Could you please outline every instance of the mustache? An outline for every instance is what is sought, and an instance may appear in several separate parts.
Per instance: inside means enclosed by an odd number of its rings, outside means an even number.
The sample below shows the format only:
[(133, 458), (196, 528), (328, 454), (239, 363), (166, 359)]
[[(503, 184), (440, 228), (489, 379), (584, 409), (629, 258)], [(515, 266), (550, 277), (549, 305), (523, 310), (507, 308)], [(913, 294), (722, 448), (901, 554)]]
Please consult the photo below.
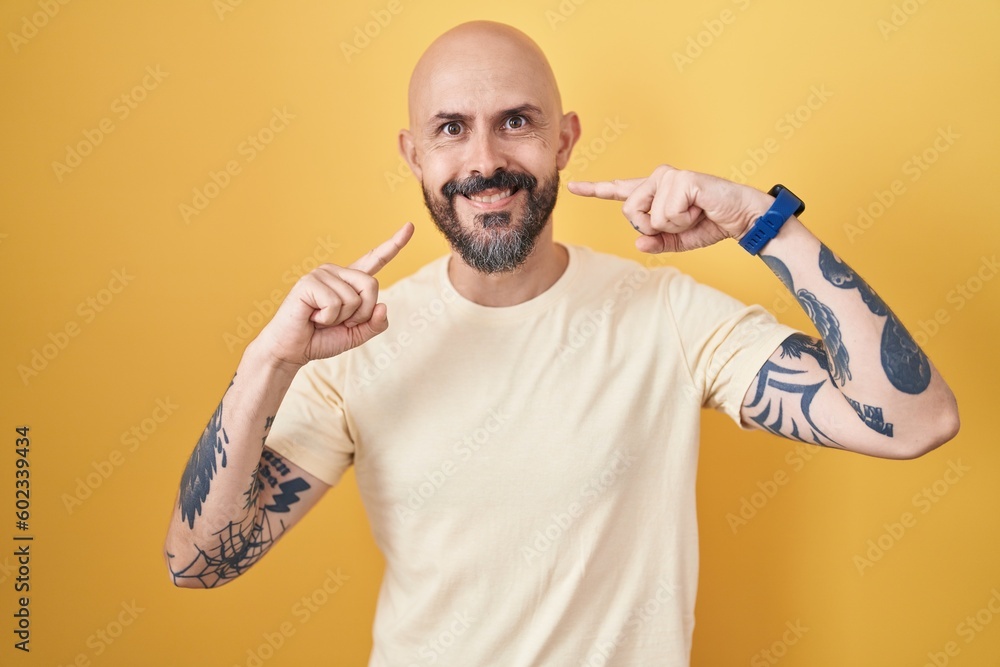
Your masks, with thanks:
[(468, 177), (463, 179), (449, 181), (442, 188), (442, 192), (450, 202), (457, 195), (472, 196), (489, 189), (523, 189), (531, 192), (537, 187), (537, 179), (529, 174), (521, 172), (513, 172), (501, 170), (494, 173), (491, 177), (487, 178), (480, 175)]

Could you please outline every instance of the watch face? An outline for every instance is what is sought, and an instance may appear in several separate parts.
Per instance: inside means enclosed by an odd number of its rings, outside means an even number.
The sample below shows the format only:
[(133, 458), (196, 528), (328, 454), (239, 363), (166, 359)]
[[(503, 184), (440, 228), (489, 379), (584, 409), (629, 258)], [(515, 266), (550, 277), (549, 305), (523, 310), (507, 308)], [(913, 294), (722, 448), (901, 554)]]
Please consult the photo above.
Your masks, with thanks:
[(805, 203), (788, 188), (780, 184), (775, 184), (768, 192), (768, 194), (776, 198), (781, 191), (785, 191), (799, 202), (798, 206), (792, 214), (797, 217), (803, 213), (805, 209)]

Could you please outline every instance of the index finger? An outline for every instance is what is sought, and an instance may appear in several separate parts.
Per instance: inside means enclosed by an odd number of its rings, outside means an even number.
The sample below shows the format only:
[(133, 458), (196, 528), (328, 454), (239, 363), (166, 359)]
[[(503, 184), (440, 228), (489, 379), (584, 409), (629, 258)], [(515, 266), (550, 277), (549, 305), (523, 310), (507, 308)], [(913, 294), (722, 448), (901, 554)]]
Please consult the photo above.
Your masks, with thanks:
[(373, 276), (393, 259), (412, 237), (415, 228), (412, 223), (408, 222), (390, 238), (351, 264), (348, 268), (358, 270)]
[(591, 182), (587, 181), (571, 181), (566, 184), (571, 193), (581, 196), (594, 197), (607, 200), (625, 201), (634, 190), (646, 179), (641, 178), (621, 179), (610, 181)]

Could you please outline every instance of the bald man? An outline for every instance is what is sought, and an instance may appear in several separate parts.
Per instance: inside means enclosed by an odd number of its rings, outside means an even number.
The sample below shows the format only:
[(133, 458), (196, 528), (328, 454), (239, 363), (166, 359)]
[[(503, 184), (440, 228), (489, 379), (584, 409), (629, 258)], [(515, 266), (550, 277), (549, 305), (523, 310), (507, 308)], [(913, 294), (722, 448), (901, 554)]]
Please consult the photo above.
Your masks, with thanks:
[[(822, 340), (783, 327), (759, 307), (748, 307), (669, 268), (650, 269), (633, 262), (553, 242), (553, 215), (560, 176), (581, 133), (577, 114), (564, 112), (553, 73), (537, 44), (509, 26), (479, 22), (459, 26), (435, 40), (417, 64), (409, 88), (409, 128), (399, 132), (399, 148), (420, 183), (430, 215), (454, 250), (381, 293), (373, 276), (401, 250), (414, 232), (411, 224), (347, 268), (327, 264), (301, 279), (241, 359), (237, 372), (186, 466), (165, 549), (171, 577), (178, 586), (214, 588), (249, 569), (352, 466), (386, 568), (376, 615), (370, 665), (687, 665), (690, 653), (698, 562), (695, 487), (700, 409), (720, 409), (741, 425), (820, 445), (890, 458), (916, 457), (951, 438), (959, 427), (954, 397), (929, 360), (874, 291), (802, 225), (784, 193), (776, 197), (710, 176), (660, 166), (649, 178), (569, 185), (573, 194), (621, 201), (642, 252), (684, 251), (729, 239), (758, 239), (751, 247), (795, 295), (818, 327)], [(761, 232), (760, 221), (777, 215), (783, 226)]]

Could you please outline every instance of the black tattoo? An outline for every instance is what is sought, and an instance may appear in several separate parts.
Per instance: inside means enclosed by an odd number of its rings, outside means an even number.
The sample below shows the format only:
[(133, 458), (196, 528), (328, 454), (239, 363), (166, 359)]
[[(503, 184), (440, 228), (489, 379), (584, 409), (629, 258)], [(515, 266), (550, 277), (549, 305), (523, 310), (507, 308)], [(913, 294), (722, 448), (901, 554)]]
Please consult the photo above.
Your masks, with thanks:
[(920, 394), (929, 386), (931, 378), (931, 368), (929, 360), (896, 316), (890, 312), (884, 327), (881, 342), (881, 358), (883, 368), (890, 382), (896, 389), (909, 394)]
[[(827, 355), (822, 342), (804, 334), (791, 334), (781, 345), (781, 358), (789, 357), (799, 359), (803, 353), (813, 357), (822, 369), (827, 371), (833, 381)], [(893, 437), (893, 424), (884, 421), (882, 408), (861, 404), (845, 395), (846, 399), (869, 428), (889, 437)]]
[[(749, 409), (760, 407), (760, 411), (750, 419), (768, 432), (804, 442), (825, 446), (843, 447), (823, 432), (813, 420), (811, 414), (811, 404), (819, 390), (826, 383), (826, 379), (810, 384), (797, 384), (790, 380), (807, 371), (784, 368), (768, 360), (758, 374), (754, 397), (745, 407)], [(786, 408), (785, 400), (786, 395), (791, 400)], [(777, 392), (764, 392), (768, 388), (774, 388)], [(797, 418), (796, 411), (801, 415), (801, 421)]]
[(279, 474), (286, 475), (290, 473), (290, 470), (284, 462), (279, 456), (268, 449), (262, 451), (262, 460), (271, 466), (273, 466)]
[(279, 486), (280, 493), (271, 495), (271, 504), (265, 505), (264, 509), (268, 511), (280, 513), (285, 513), (290, 510), (290, 506), (299, 500), (298, 494), (310, 488), (310, 484), (300, 477), (285, 482), (281, 482)]
[(759, 255), (762, 260), (766, 264), (785, 286), (790, 292), (795, 293), (794, 283), (790, 272), (787, 267), (782, 261), (775, 257), (767, 255)]
[[(796, 291), (791, 274), (784, 262), (774, 256), (762, 255), (760, 257), (782, 282), (795, 296), (798, 302), (815, 325), (824, 343), (823, 352), (829, 359), (829, 363), (821, 363), (822, 367), (830, 373), (833, 381), (843, 387), (852, 377), (849, 365), (850, 356), (844, 343), (839, 321), (832, 310), (808, 290), (802, 289)], [(799, 354), (789, 351), (798, 359)]]
[(250, 486), (244, 494), (246, 497), (246, 501), (244, 505), (244, 509), (256, 509), (257, 503), (262, 488), (261, 469), (259, 463), (251, 475)]
[(814, 358), (822, 369), (829, 373), (830, 369), (828, 356), (822, 343), (814, 338), (800, 333), (796, 333), (791, 335), (781, 343), (781, 358), (791, 357), (799, 360), (804, 352)]
[(819, 256), (819, 266), (824, 277), (834, 286), (844, 289), (857, 289), (863, 301), (874, 314), (886, 317), (881, 340), (881, 361), (883, 369), (890, 382), (896, 389), (909, 394), (920, 394), (927, 388), (931, 379), (931, 369), (929, 360), (896, 316), (873, 290), (850, 267), (835, 256), (826, 246), (821, 244)]
[(271, 520), (266, 510), (262, 510), (255, 519), (251, 528), (245, 536), (241, 523), (230, 522), (226, 527), (213, 535), (218, 541), (206, 550), (199, 547), (197, 555), (187, 566), (174, 570), (172, 560), (174, 556), (169, 553), (171, 573), (176, 583), (186, 579), (195, 579), (205, 588), (213, 588), (239, 576), (263, 557), (284, 530), (284, 523), (279, 520), (276, 532), (272, 529)]
[(825, 279), (833, 285), (842, 289), (857, 289), (863, 301), (874, 314), (884, 316), (889, 313), (888, 307), (869, 285), (854, 272), (848, 265), (837, 258), (825, 245), (821, 244), (819, 254), (819, 267)]
[(274, 420), (274, 416), (270, 416), (266, 418), (265, 423), (264, 435), (262, 437), (262, 445), (266, 443), (266, 440)]
[[(196, 579), (204, 588), (213, 588), (239, 576), (261, 559), (286, 530), (284, 520), (272, 518), (272, 513), (288, 513), (293, 504), (300, 500), (300, 494), (311, 488), (305, 479), (298, 477), (283, 481), (278, 480), (290, 474), (289, 466), (276, 454), (269, 450), (264, 450), (259, 464), (253, 475), (247, 492), (246, 513), (241, 520), (229, 523), (225, 528), (213, 534), (216, 541), (207, 548), (198, 547), (195, 559), (187, 565), (175, 570), (173, 566), (173, 554), (169, 554), (171, 574), (176, 582), (187, 579)], [(265, 489), (270, 489), (270, 501), (258, 508), (258, 500)], [(249, 527), (245, 526), (252, 517)]]
[[(202, 513), (202, 506), (208, 495), (211, 481), (220, 464), (223, 469), (227, 464), (227, 456), (225, 448), (229, 441), (222, 423), (223, 405), (221, 401), (195, 448), (182, 475), (179, 499), (182, 520), (186, 520), (192, 529), (196, 516)], [(221, 462), (217, 461), (217, 455), (221, 454)]]
[(798, 301), (817, 328), (824, 343), (825, 350), (830, 360), (829, 371), (834, 382), (844, 386), (852, 377), (849, 367), (850, 357), (843, 340), (839, 321), (831, 309), (820, 301), (816, 296), (807, 290), (800, 289), (796, 295)]
[(893, 424), (885, 422), (882, 408), (862, 404), (855, 400), (845, 396), (845, 397), (861, 419), (868, 427), (877, 432), (888, 437), (893, 437)]

